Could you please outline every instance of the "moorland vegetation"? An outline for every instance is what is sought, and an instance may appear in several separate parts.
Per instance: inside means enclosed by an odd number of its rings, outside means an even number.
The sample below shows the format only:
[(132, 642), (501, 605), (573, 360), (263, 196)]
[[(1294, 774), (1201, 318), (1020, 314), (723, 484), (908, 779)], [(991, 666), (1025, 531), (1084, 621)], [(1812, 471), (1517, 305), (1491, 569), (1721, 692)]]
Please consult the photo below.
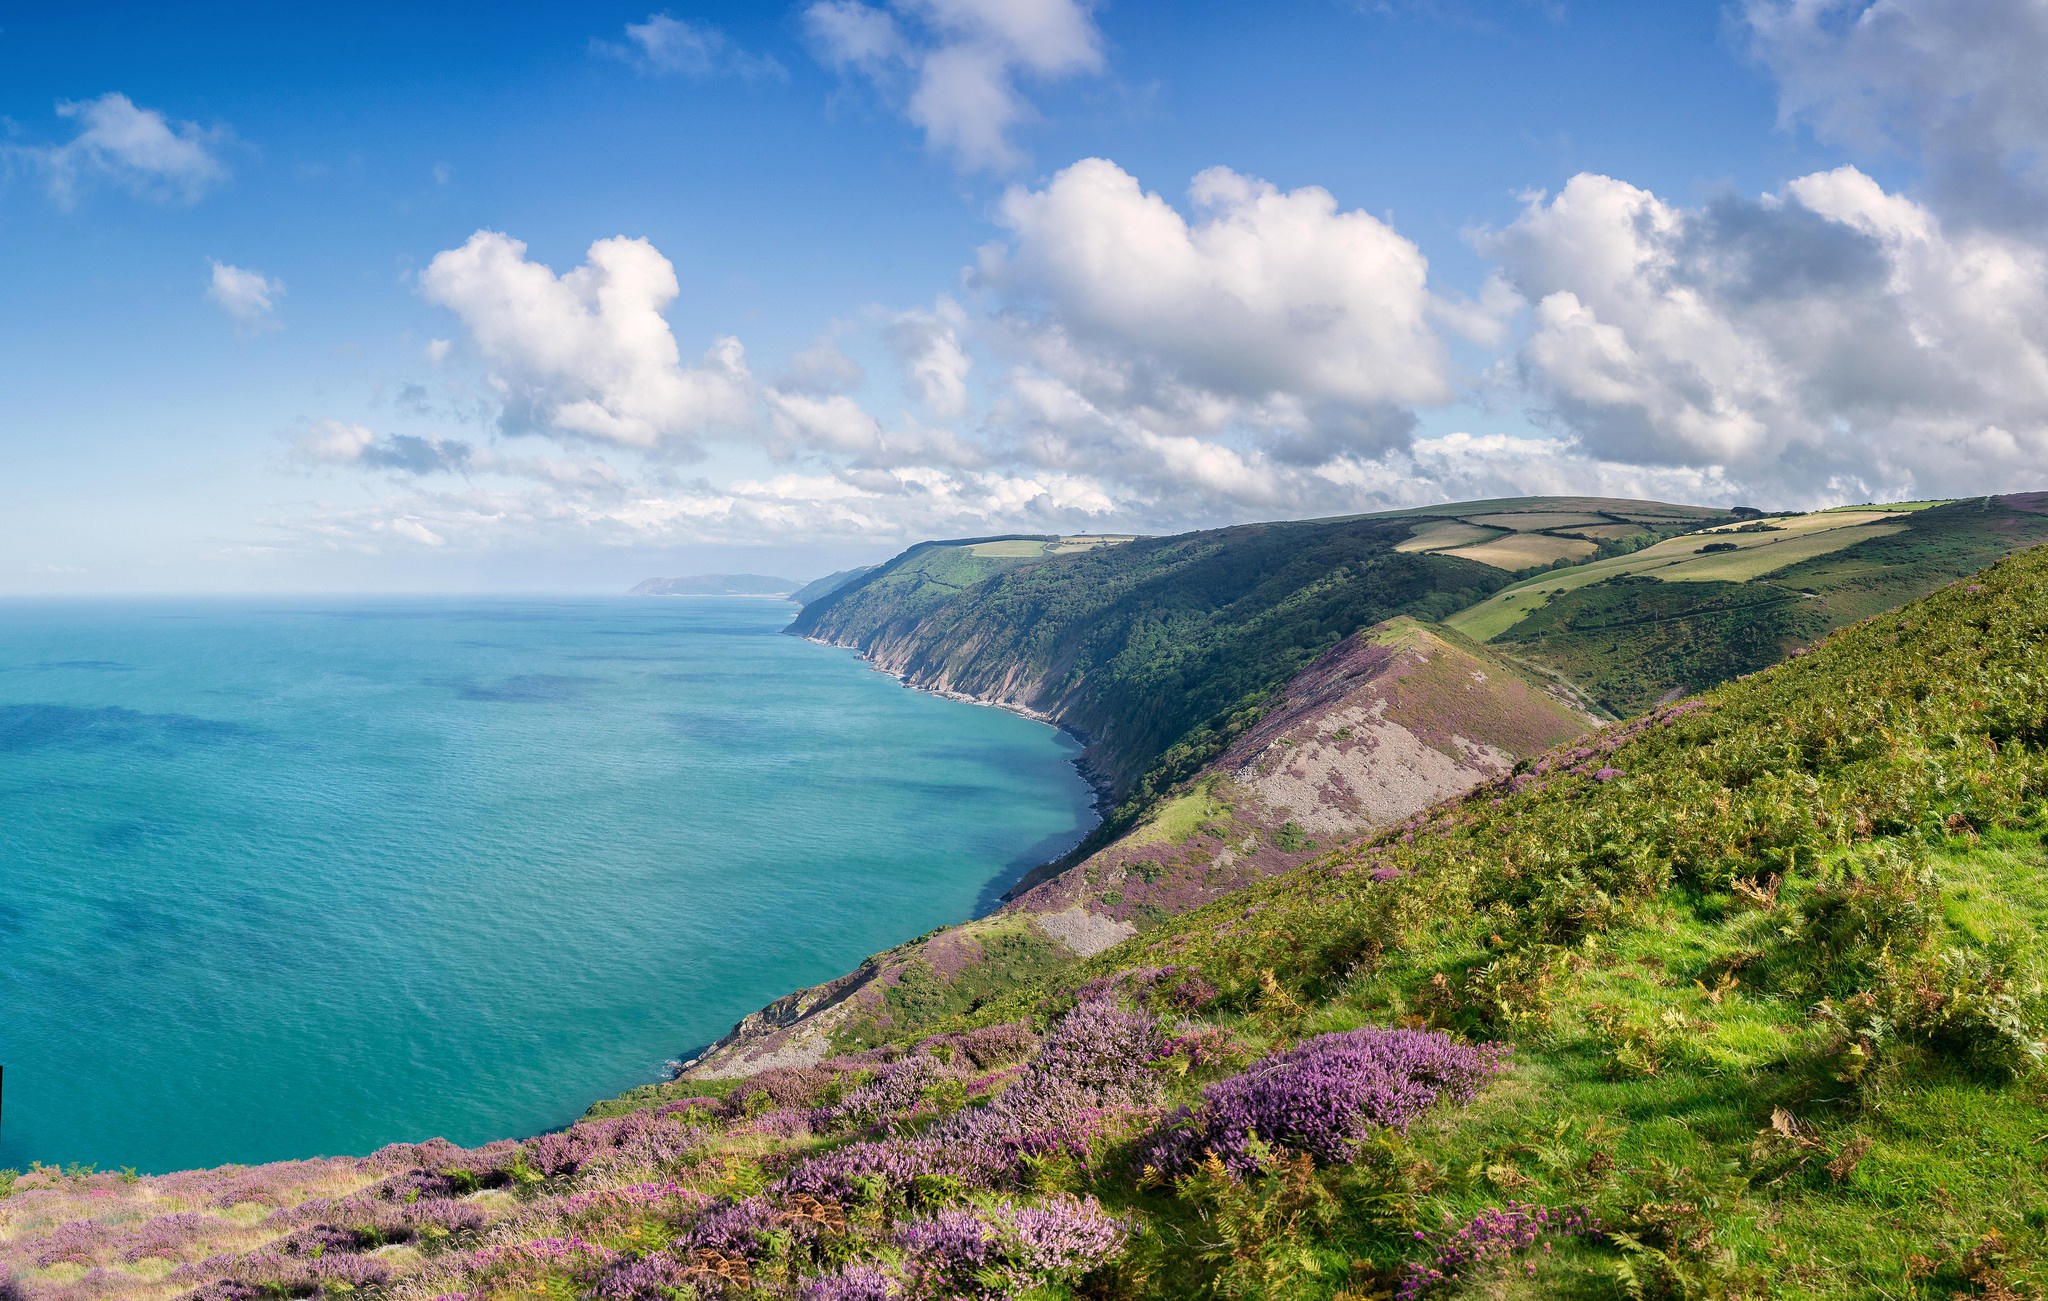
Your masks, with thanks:
[(431, 1143), (345, 1160), (147, 1178), (39, 1169), (12, 1180), (0, 1205), (0, 1262), (15, 1296), (256, 1298), (344, 1291), (417, 1298), (1010, 1297), (2011, 1297), (2048, 1284), (2048, 1176), (2041, 1150), (2048, 1012), (2048, 550), (2036, 550), (1849, 628), (1787, 662), (1525, 761), (1492, 783), (1008, 992), (917, 1036), (717, 1085), (687, 1079), (644, 1091), (563, 1132), (469, 1150)]

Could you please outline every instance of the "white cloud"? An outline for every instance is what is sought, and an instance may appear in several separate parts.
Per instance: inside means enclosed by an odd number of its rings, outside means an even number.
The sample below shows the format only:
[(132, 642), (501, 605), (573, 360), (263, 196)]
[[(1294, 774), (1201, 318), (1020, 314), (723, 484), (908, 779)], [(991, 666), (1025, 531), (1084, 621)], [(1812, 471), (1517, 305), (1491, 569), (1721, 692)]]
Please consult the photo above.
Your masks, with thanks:
[(784, 474), (717, 485), (701, 482), (680, 486), (550, 483), (509, 490), (471, 485), (442, 492), (417, 488), (361, 508), (324, 507), (298, 519), (275, 521), (276, 528), (301, 546), (368, 551), (423, 546), (471, 550), (568, 544), (605, 546), (838, 542), (896, 547), (927, 538), (1009, 531), (1068, 532), (1100, 527), (1114, 519), (1120, 503), (1099, 484), (1083, 476), (951, 470), (926, 466)]
[(446, 360), (452, 350), (452, 342), (446, 339), (430, 338), (423, 348), (423, 354), (430, 363), (438, 366)]
[(281, 282), (255, 271), (211, 260), (211, 273), (207, 294), (244, 332), (276, 327), (275, 314), (278, 301), (286, 292)]
[(929, 427), (907, 419), (896, 429), (888, 429), (853, 398), (840, 393), (820, 396), (769, 390), (764, 394), (776, 440), (770, 450), (785, 460), (810, 452), (845, 458), (848, 465), (859, 468), (937, 465), (956, 468), (985, 466), (991, 459), (986, 450), (942, 427)]
[(1745, 0), (1742, 12), (1750, 30), (1752, 50), (1780, 82), (1780, 113), (1784, 122), (1804, 121), (1825, 139), (1867, 149), (1893, 149), (1924, 162), (1946, 203), (1979, 217), (2040, 219), (2048, 199), (2048, 6), (2033, 0)]
[(964, 311), (951, 299), (941, 298), (932, 310), (901, 313), (887, 326), (886, 337), (906, 375), (908, 387), (931, 414), (941, 419), (956, 420), (966, 416), (971, 402), (967, 382), (974, 363), (961, 338), (966, 321)]
[(542, 430), (639, 449), (694, 455), (708, 435), (743, 423), (753, 406), (753, 385), (739, 341), (720, 337), (697, 365), (686, 365), (663, 313), (680, 291), (673, 265), (644, 239), (610, 238), (592, 243), (584, 265), (562, 275), (526, 257), (526, 245), (501, 233), (476, 231), (462, 247), (438, 253), (419, 278), (425, 298), (456, 313), (488, 365), (504, 404), (501, 422), (508, 431)]
[(795, 355), (776, 381), (776, 386), (784, 390), (814, 395), (849, 392), (860, 387), (866, 378), (863, 369), (847, 356), (832, 333), (828, 333)]
[(1575, 176), (1555, 199), (1535, 198), (1514, 224), (1479, 241), (1533, 308), (1533, 329), (1519, 353), (1522, 375), (1553, 421), (1601, 460), (1655, 467), (1717, 469), (1743, 485), (1806, 499), (1978, 491), (2020, 481), (2048, 462), (2048, 255), (2034, 243), (1981, 229), (1951, 229), (1926, 207), (1889, 192), (1852, 167), (1793, 180), (1778, 194), (1687, 210), (1615, 179)]
[(1311, 186), (1289, 192), (1219, 167), (1200, 173), (1191, 189), (1193, 221), (1106, 159), (1087, 159), (1065, 169), (1041, 190), (1011, 189), (998, 214), (1012, 239), (983, 251), (979, 278), (1009, 305), (1002, 325), (1033, 367), (1072, 392), (1056, 404), (1175, 433), (1249, 427), (1276, 453), (1298, 462), (1319, 459), (1340, 449), (1376, 451), (1406, 438), (1412, 405), (1442, 403), (1453, 395), (1448, 356), (1432, 322), (1441, 308), (1427, 286), (1427, 262), (1415, 245), (1368, 212), (1341, 210), (1329, 192)]
[(1049, 82), (1103, 70), (1102, 37), (1084, 0), (891, 0), (892, 11), (853, 0), (815, 0), (805, 10), (805, 26), (822, 60), (832, 67), (864, 77), (886, 95), (900, 100), (904, 114), (924, 132), (927, 146), (968, 170), (1004, 170), (1018, 165), (1023, 158), (1011, 139), (1014, 128), (1036, 115), (1018, 84), (1020, 77)]
[(162, 201), (195, 202), (209, 190), (228, 179), (229, 171), (217, 152), (229, 137), (224, 128), (203, 128), (192, 122), (172, 122), (159, 110), (139, 107), (123, 94), (111, 92), (92, 100), (58, 103), (57, 114), (78, 124), (78, 132), (67, 144), (14, 150), (44, 172), (51, 196), (66, 208), (74, 203), (83, 184), (93, 178), (109, 181), (141, 196)]
[(728, 74), (750, 80), (765, 78), (786, 79), (787, 71), (773, 56), (756, 55), (735, 47), (724, 33), (715, 26), (678, 19), (663, 11), (638, 22), (625, 25), (625, 42), (592, 41), (593, 52), (626, 61), (652, 74), (678, 74), (696, 79)]
[(465, 441), (398, 434), (379, 436), (364, 425), (324, 419), (291, 440), (294, 459), (310, 465), (342, 466), (395, 471), (415, 476), (438, 473), (462, 473), (479, 460), (478, 450)]

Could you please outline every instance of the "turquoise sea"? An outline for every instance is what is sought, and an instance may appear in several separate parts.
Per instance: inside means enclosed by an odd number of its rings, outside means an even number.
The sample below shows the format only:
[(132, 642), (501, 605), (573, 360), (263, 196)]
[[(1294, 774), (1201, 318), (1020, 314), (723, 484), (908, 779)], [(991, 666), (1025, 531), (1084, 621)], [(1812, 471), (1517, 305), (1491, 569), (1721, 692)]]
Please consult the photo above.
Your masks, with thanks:
[(1047, 727), (1001, 711), (915, 694), (843, 652), (780, 635), (794, 608), (777, 601), (537, 599), (0, 604), (0, 1167), (74, 1161), (151, 1170), (368, 1150), (439, 1134), (464, 1145), (564, 1125), (593, 1100), (660, 1077), (665, 1060), (717, 1038), (741, 1015), (794, 988), (841, 974), (868, 953), (978, 911), (1008, 879), (1075, 842), (1092, 820), (1072, 741)]

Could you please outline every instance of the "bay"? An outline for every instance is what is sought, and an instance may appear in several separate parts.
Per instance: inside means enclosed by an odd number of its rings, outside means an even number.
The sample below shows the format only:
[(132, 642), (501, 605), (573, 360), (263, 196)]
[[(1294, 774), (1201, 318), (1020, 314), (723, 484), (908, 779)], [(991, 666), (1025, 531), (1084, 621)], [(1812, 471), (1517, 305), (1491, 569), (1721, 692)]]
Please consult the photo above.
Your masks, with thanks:
[(765, 1001), (848, 970), (866, 954), (976, 912), (1021, 871), (1076, 842), (1092, 818), (1070, 738), (1017, 715), (911, 692), (846, 653), (781, 635), (792, 606), (747, 600), (468, 600), (7, 602), (0, 611), (0, 1166), (73, 1161), (147, 1171), (368, 1150), (439, 1135), (466, 1145), (568, 1123), (591, 1101), (658, 1077), (667, 1058), (709, 1042)]

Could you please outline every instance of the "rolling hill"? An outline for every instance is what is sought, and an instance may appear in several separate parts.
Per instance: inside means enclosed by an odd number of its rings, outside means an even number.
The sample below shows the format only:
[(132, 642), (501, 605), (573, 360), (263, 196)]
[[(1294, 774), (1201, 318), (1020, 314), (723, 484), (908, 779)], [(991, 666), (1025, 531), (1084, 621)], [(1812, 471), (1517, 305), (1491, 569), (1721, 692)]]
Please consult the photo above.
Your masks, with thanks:
[(2016, 550), (2048, 540), (2048, 493), (2025, 493), (1955, 502), (1848, 508), (1806, 515), (1759, 518), (1657, 543), (1639, 551), (1523, 580), (1448, 618), (1448, 626), (1574, 684), (1607, 712), (1618, 717), (1767, 666), (1844, 624), (1913, 599)]

